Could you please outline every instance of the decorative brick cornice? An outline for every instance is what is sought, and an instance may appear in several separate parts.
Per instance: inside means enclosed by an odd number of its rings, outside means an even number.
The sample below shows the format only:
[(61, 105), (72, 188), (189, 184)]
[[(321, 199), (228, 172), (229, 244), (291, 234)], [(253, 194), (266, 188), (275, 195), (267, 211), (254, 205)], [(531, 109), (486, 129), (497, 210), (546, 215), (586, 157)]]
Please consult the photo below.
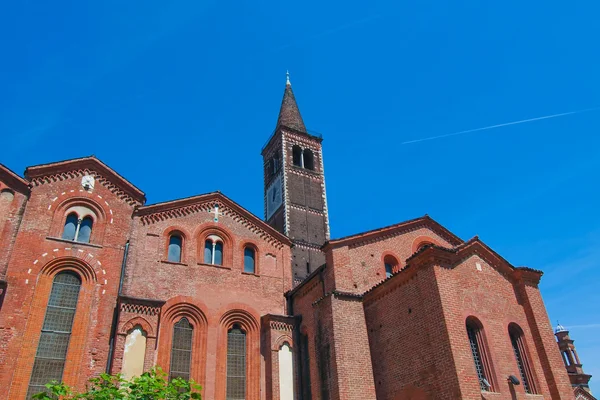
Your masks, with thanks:
[(147, 299), (137, 298), (125, 296), (120, 296), (118, 300), (119, 304), (119, 308), (121, 312), (127, 312), (137, 314), (153, 316), (159, 315), (162, 307), (165, 303), (165, 301), (152, 299)]
[(133, 206), (138, 206), (144, 204), (145, 200), (145, 194), (139, 189), (109, 167), (96, 158), (92, 156), (77, 159), (67, 160), (59, 162), (28, 167), (25, 172), (25, 176), (30, 180), (32, 186), (38, 186), (49, 183), (81, 177), (86, 174), (95, 176), (97, 181), (121, 199)]
[(463, 244), (463, 240), (458, 237), (427, 215), (422, 217), (381, 228), (341, 238), (328, 241), (323, 246), (323, 250), (345, 246), (355, 247), (377, 242), (425, 227), (430, 228), (453, 245), (456, 246)]
[(473, 255), (477, 256), (496, 269), (513, 284), (520, 281), (530, 284), (537, 285), (543, 273), (541, 271), (526, 267), (515, 267), (475, 236), (467, 242), (453, 248), (448, 248), (431, 244), (425, 246), (406, 260), (406, 265), (403, 269), (377, 284), (364, 293), (364, 297), (370, 303), (395, 290), (411, 278), (422, 268), (432, 265), (439, 265), (445, 268), (452, 269)]
[(219, 210), (222, 214), (227, 216), (248, 229), (279, 249), (286, 245), (291, 246), (291, 240), (273, 228), (260, 219), (219, 192), (214, 192), (206, 194), (152, 205), (137, 208), (134, 214), (140, 217), (143, 224), (148, 225), (167, 219), (183, 217), (189, 215), (202, 212), (207, 213), (213, 208), (215, 204), (219, 206)]

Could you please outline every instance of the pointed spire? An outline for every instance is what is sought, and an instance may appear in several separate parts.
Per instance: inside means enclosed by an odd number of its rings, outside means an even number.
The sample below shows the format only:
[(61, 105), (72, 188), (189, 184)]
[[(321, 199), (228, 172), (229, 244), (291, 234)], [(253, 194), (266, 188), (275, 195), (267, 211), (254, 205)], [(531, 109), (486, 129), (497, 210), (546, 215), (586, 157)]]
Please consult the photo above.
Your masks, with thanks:
[(289, 70), (287, 70), (286, 73), (286, 86), (291, 86), (290, 77)]
[(282, 102), (277, 123), (277, 127), (281, 126), (285, 126), (302, 132), (306, 132), (306, 129), (293, 93), (289, 77), (289, 70), (286, 74), (286, 85)]

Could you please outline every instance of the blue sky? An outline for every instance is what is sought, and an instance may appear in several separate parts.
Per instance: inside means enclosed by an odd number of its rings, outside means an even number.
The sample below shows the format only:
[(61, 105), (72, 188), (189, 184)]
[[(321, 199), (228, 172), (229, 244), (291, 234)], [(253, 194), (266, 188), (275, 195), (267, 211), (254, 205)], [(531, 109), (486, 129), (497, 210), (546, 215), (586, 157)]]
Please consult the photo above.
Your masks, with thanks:
[(274, 128), (288, 70), (307, 128), (322, 133), (332, 234), (338, 237), (428, 214), (466, 240), (476, 234), (515, 265), (525, 265), (546, 271), (541, 285), (551, 319), (570, 327), (586, 371), (600, 380), (600, 320), (598, 280), (600, 276), (600, 221), (598, 199), (600, 110), (404, 145), (407, 141), (520, 120), (600, 106), (598, 2), (441, 2), (349, 1), (321, 2), (308, 0), (300, 2), (133, 1), (129, 2), (7, 2), (0, 13), (0, 131), (2, 138), (0, 161), (20, 174), (29, 165), (94, 154), (146, 192), (150, 203), (219, 190), (262, 217), (262, 175), (260, 150)]

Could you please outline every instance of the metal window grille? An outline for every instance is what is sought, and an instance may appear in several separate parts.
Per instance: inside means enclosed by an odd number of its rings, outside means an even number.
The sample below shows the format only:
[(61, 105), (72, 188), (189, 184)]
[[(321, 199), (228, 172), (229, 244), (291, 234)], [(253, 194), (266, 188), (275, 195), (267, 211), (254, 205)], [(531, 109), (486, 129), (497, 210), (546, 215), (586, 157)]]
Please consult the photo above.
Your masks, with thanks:
[(193, 326), (189, 323), (188, 319), (184, 317), (175, 324), (174, 325), (173, 332), (169, 378), (172, 379), (179, 377), (189, 381), (190, 378), (190, 372), (192, 348)]
[(46, 390), (44, 385), (54, 380), (61, 382), (74, 318), (81, 285), (81, 281), (75, 274), (68, 272), (60, 272), (54, 279), (38, 346), (28, 389), (27, 399), (31, 399), (33, 395)]
[(226, 400), (244, 400), (246, 392), (246, 335), (239, 327), (235, 327), (228, 332), (227, 355), (227, 377)]
[(481, 360), (481, 355), (479, 347), (477, 341), (477, 335), (478, 333), (476, 328), (470, 325), (467, 325), (467, 331), (471, 349), (479, 382), (481, 390), (485, 391), (489, 390), (488, 389), (484, 382), (485, 376), (484, 369)]
[(524, 361), (521, 352), (520, 347), (521, 336), (511, 332), (510, 336), (512, 345), (516, 360), (518, 368), (523, 386), (526, 393), (531, 393), (531, 388), (525, 372), (524, 365)]

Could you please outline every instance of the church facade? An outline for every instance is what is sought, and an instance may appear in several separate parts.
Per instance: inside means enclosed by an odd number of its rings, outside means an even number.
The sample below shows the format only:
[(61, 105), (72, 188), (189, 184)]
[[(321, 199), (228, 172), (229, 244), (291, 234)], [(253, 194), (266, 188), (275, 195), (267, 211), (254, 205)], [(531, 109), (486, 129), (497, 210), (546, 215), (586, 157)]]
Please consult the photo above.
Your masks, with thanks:
[(103, 372), (122, 373), (127, 379), (158, 365), (170, 376), (193, 379), (203, 385), (204, 400), (492, 399), (592, 399), (586, 375), (567, 331), (558, 328), (555, 338), (538, 286), (543, 272), (530, 268), (513, 266), (477, 237), (464, 241), (428, 216), (338, 239), (330, 237), (321, 137), (307, 132), (288, 79), (275, 131), (262, 151), (264, 170), (264, 220), (218, 192), (148, 205), (143, 192), (94, 156), (28, 167), (23, 178), (0, 164), (0, 399), (27, 399), (54, 378), (82, 390), (89, 379)]

